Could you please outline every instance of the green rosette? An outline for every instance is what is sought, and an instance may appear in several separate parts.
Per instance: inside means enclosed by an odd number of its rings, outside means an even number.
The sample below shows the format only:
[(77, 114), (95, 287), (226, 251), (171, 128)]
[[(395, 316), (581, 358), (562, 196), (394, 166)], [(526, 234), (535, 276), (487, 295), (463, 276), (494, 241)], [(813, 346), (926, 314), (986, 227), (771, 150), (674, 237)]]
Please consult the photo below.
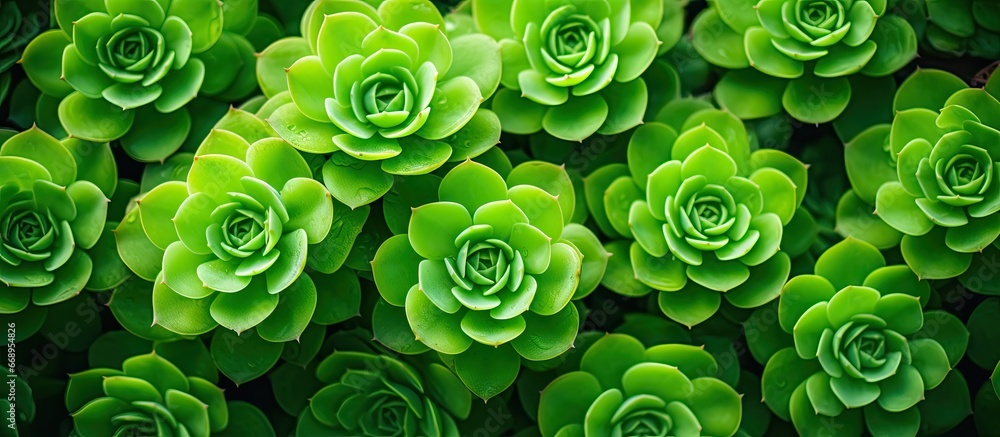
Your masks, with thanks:
[(516, 134), (531, 134), (542, 131), (564, 140), (581, 141), (596, 133), (606, 135), (619, 134), (640, 124), (647, 107), (647, 84), (641, 77), (657, 56), (666, 52), (678, 42), (683, 24), (683, 3), (678, 1), (649, 0), (633, 1), (601, 0), (590, 1), (476, 0), (472, 2), (472, 12), (480, 31), (498, 40), (503, 60), (502, 88), (493, 101), (492, 108), (501, 119), (504, 131)]
[(105, 241), (105, 223), (108, 217), (108, 200), (114, 193), (118, 182), (115, 163), (108, 144), (97, 144), (70, 138), (61, 142), (35, 127), (12, 136), (0, 145), (0, 287), (3, 291), (0, 306), (4, 321), (17, 324), (17, 342), (33, 335), (46, 319), (47, 307), (71, 299), (87, 289), (102, 290), (110, 288), (102, 285), (115, 260), (105, 258), (108, 253), (100, 242)]
[(743, 414), (741, 396), (731, 387), (714, 376), (720, 368), (715, 359), (702, 348), (679, 344), (663, 344), (647, 348), (635, 338), (622, 334), (609, 334), (594, 342), (579, 360), (579, 369), (564, 374), (553, 381), (542, 391), (538, 409), (538, 425), (542, 436), (579, 435), (590, 437), (620, 435), (657, 435), (732, 436), (738, 433)]
[(699, 109), (687, 112), (670, 112), (680, 118), (669, 125), (659, 122), (646, 123), (633, 133), (628, 145), (628, 164), (613, 164), (597, 169), (586, 178), (587, 203), (600, 230), (612, 240), (604, 245), (612, 255), (603, 285), (625, 296), (644, 296), (656, 289), (660, 307), (668, 317), (689, 326), (704, 322), (719, 309), (723, 298), (738, 308), (756, 308), (776, 298), (791, 269), (790, 258), (805, 252), (815, 235), (815, 225), (801, 206), (808, 183), (805, 166), (789, 154), (771, 149), (760, 149), (751, 154), (747, 132), (742, 122), (729, 112), (714, 109), (706, 102), (682, 100)]
[(183, 436), (199, 437), (240, 435), (247, 432), (264, 437), (275, 435), (269, 420), (257, 407), (242, 401), (227, 401), (223, 389), (219, 387), (219, 371), (212, 365), (209, 349), (199, 340), (183, 340), (153, 343), (134, 337), (123, 331), (108, 331), (95, 341), (89, 354), (90, 367), (68, 375), (68, 384), (64, 383), (65, 394), (61, 399), (72, 418), (72, 435), (87, 437), (118, 435)]
[(202, 114), (189, 112), (188, 103), (198, 95), (233, 100), (245, 98), (256, 88), (254, 48), (244, 35), (251, 29), (240, 23), (256, 19), (256, 2), (238, 2), (240, 7), (228, 7), (218, 0), (180, 0), (165, 2), (153, 0), (58, 0), (53, 2), (54, 21), (58, 26), (41, 34), (26, 47), (21, 61), (29, 79), (46, 98), (39, 101), (39, 114), (58, 118), (58, 124), (72, 137), (95, 142), (119, 141), (126, 152), (136, 160), (146, 162), (162, 161), (180, 148)]
[(864, 77), (882, 77), (894, 74), (914, 59), (917, 53), (917, 37), (913, 27), (882, 0), (719, 0), (698, 15), (693, 25), (695, 48), (708, 62), (731, 71), (724, 75), (713, 93), (721, 105), (744, 119), (754, 119), (774, 115), (783, 109), (796, 119), (806, 123), (823, 123), (836, 119), (847, 107), (853, 97), (862, 98), (854, 89), (863, 87)]
[(571, 179), (562, 167), (536, 161), (525, 163), (511, 171), (506, 181), (495, 170), (470, 160), (455, 167), (439, 182), (438, 201), (414, 208), (405, 233), (388, 238), (378, 250), (372, 263), (374, 280), (382, 297), (373, 314), (373, 328), (380, 341), (399, 352), (410, 354), (432, 349), (453, 360), (455, 372), (472, 392), (486, 400), (502, 392), (514, 382), (523, 360), (540, 361), (556, 358), (572, 346), (581, 318), (572, 300), (584, 297), (597, 286), (608, 258), (593, 234), (581, 225), (569, 223), (575, 203)]
[[(119, 252), (125, 264), (143, 280), (153, 282), (152, 301), (154, 323), (180, 335), (196, 335), (209, 332), (219, 325), (239, 334), (256, 327), (255, 335), (271, 343), (296, 340), (314, 317), (318, 303), (316, 286), (338, 270), (335, 260), (315, 258), (311, 252), (325, 250), (334, 220), (334, 203), (324, 186), (312, 178), (313, 173), (301, 154), (281, 139), (272, 137), (267, 124), (246, 111), (231, 110), (204, 141), (189, 164), (170, 168), (184, 170), (180, 178), (150, 176), (151, 189), (138, 197), (115, 233)], [(307, 264), (312, 271), (304, 274)]]
[(410, 437), (425, 436), (461, 436), (457, 423), (469, 416), (472, 402), (471, 396), (457, 377), (441, 364), (433, 363), (418, 367), (388, 355), (349, 351), (335, 351), (315, 366), (315, 377), (322, 384), (317, 392), (310, 397), (298, 420), (296, 436), (339, 435), (378, 435)]
[[(890, 125), (876, 125), (861, 133), (847, 146), (845, 158), (855, 200), (841, 201), (865, 204), (877, 217), (863, 211), (860, 207), (838, 210), (838, 223), (844, 223), (845, 233), (870, 242), (879, 247), (890, 247), (898, 241), (906, 263), (922, 278), (943, 279), (958, 277), (973, 290), (984, 290), (983, 281), (975, 281), (974, 272), (966, 274), (970, 267), (993, 251), (1000, 231), (1000, 187), (997, 183), (1000, 129), (1000, 121), (996, 116), (1000, 103), (995, 96), (997, 80), (995, 74), (985, 88), (969, 88), (958, 77), (940, 70), (924, 69), (913, 74), (899, 88), (894, 102), (895, 116)], [(861, 227), (863, 219), (874, 224)]]
[(793, 346), (776, 349), (767, 360), (762, 379), (763, 399), (778, 417), (791, 421), (800, 435), (821, 435), (832, 426), (840, 435), (859, 436), (866, 430), (873, 436), (916, 436), (918, 432), (941, 433), (958, 424), (968, 413), (968, 389), (960, 373), (952, 368), (964, 354), (964, 344), (953, 337), (951, 327), (964, 331), (959, 319), (943, 311), (923, 312), (931, 293), (930, 286), (904, 265), (887, 265), (882, 255), (873, 245), (849, 237), (825, 252), (816, 262), (814, 274), (798, 275), (785, 284), (778, 304), (778, 320), (781, 330), (792, 337)]
[(500, 121), (494, 113), (479, 106), (493, 95), (500, 83), (500, 50), (495, 41), (480, 33), (451, 38), (445, 34), (445, 21), (436, 7), (428, 0), (343, 1), (321, 0), (311, 3), (302, 20), (301, 37), (285, 38), (267, 47), (258, 59), (258, 78), (265, 95), (274, 100), (279, 94), (285, 103), (267, 118), (280, 136), (302, 152), (330, 155), (321, 175), (334, 198), (355, 209), (383, 197), (392, 187), (396, 176), (425, 175), (450, 162), (455, 163), (481, 155), (499, 143)]

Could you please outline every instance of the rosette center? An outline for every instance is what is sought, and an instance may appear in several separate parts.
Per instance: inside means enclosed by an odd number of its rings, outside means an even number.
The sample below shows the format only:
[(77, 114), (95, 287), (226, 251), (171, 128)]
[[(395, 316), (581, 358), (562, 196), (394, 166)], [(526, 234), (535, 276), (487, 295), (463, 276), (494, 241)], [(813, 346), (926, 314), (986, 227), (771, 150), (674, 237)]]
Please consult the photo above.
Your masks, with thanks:
[(855, 316), (853, 321), (846, 323), (830, 335), (824, 334), (820, 350), (820, 362), (828, 373), (863, 380), (872, 383), (881, 381), (895, 374), (901, 364), (904, 355), (909, 355), (906, 339), (896, 332), (886, 329), (884, 321), (874, 316)]
[(642, 410), (634, 413), (625, 418), (619, 425), (620, 432), (619, 435), (624, 435), (642, 437), (649, 437), (670, 435), (670, 432), (673, 427), (673, 422), (670, 416), (664, 411), (652, 410)]
[(986, 174), (991, 164), (987, 159), (985, 163), (968, 154), (959, 154), (952, 158), (946, 166), (944, 177), (952, 191), (959, 195), (972, 195), (981, 194), (980, 190), (984, 187)]
[(218, 236), (218, 245), (212, 244), (215, 239), (210, 231), (210, 246), (220, 258), (228, 260), (232, 257), (253, 259), (263, 257), (266, 261), (265, 266), (273, 262), (278, 255), (274, 249), (283, 233), (283, 221), (274, 208), (265, 208), (247, 196), (234, 196), (235, 201), (218, 206), (213, 214), (213, 218), (219, 225), (221, 232)]
[[(835, 27), (842, 21), (843, 5), (836, 1), (828, 0), (811, 1), (801, 7), (799, 17), (802, 22), (819, 28), (828, 29)], [(802, 0), (798, 3), (803, 4)]]
[(714, 251), (726, 245), (730, 241), (726, 234), (734, 224), (736, 220), (735, 212), (736, 204), (731, 194), (723, 187), (711, 184), (690, 196), (681, 206), (679, 213), (679, 221), (687, 242), (698, 249), (706, 251)]
[(28, 209), (21, 209), (28, 205), (22, 203), (8, 208), (3, 221), (5, 231), (3, 235), (3, 245), (9, 255), (13, 255), (16, 259), (3, 256), (6, 261), (16, 264), (20, 263), (16, 260), (31, 261), (37, 261), (48, 257), (55, 238), (56, 229), (53, 225), (50, 217), (43, 217), (35, 211)]
[[(140, 73), (157, 64), (163, 55), (164, 39), (161, 33), (154, 29), (146, 27), (134, 27), (123, 29), (109, 36), (105, 45), (106, 50), (98, 53), (104, 56), (103, 62), (109, 66), (131, 73)], [(116, 75), (115, 79), (122, 79), (121, 75)]]
[(505, 242), (495, 239), (487, 239), (477, 242), (466, 240), (455, 259), (446, 259), (449, 271), (459, 287), (468, 291), (475, 291), (485, 296), (491, 296), (510, 284), (520, 284), (524, 274), (523, 261), (519, 252), (514, 250)]
[(414, 106), (415, 97), (413, 93), (415, 85), (412, 75), (406, 70), (398, 68), (396, 75), (377, 73), (369, 77), (356, 87), (353, 93), (358, 101), (354, 102), (356, 108), (363, 108), (365, 114), (358, 114), (360, 121), (369, 122), (380, 128), (393, 128), (405, 122), (409, 117)]

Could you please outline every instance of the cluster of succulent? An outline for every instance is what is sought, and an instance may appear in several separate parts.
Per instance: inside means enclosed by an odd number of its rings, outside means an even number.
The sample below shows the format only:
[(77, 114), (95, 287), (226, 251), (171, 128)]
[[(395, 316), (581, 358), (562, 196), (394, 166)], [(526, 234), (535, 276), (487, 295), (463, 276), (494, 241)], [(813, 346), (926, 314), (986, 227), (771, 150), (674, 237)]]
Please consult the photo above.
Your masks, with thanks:
[(197, 0), (0, 0), (0, 323), (8, 329), (7, 394), (0, 396), (4, 435), (137, 436), (730, 436), (811, 435), (864, 436), (1000, 435), (1000, 267), (1000, 73), (1000, 11), (995, 0)]

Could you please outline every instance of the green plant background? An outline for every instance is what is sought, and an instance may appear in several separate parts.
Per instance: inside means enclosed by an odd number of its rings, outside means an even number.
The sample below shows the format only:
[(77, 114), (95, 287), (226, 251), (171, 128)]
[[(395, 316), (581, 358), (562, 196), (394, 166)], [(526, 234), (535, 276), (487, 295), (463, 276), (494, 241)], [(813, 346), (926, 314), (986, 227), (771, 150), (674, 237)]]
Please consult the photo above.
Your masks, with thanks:
[[(759, 402), (769, 383), (761, 380), (769, 356), (793, 341), (776, 334), (780, 297), (753, 305), (720, 304), (709, 311), (694, 303), (665, 305), (658, 295), (672, 292), (637, 279), (628, 251), (635, 238), (616, 229), (604, 216), (616, 213), (604, 203), (604, 191), (617, 177), (628, 176), (642, 142), (633, 139), (634, 127), (573, 142), (553, 138), (539, 126), (532, 135), (503, 132), (493, 148), (493, 132), (469, 139), (487, 145), (467, 157), (499, 174), (508, 188), (533, 186), (553, 200), (543, 215), (522, 207), (533, 223), (555, 215), (567, 225), (559, 243), (580, 255), (582, 277), (560, 310), (577, 316), (579, 331), (565, 330), (560, 345), (574, 339), (574, 348), (537, 362), (521, 350), (500, 356), (477, 342), (466, 355), (417, 341), (407, 319), (407, 301), (391, 302), (380, 283), (380, 268), (408, 277), (404, 297), (419, 275), (400, 264), (380, 265), (375, 257), (383, 243), (410, 230), (412, 209), (438, 201), (441, 180), (466, 159), (444, 160), (420, 175), (379, 171), (353, 177), (382, 181), (383, 192), (355, 204), (339, 197), (324, 167), (333, 167), (330, 150), (305, 150), (278, 127), (267, 123), (281, 105), (294, 105), (293, 97), (268, 88), (256, 56), (205, 70), (246, 86), (201, 93), (184, 107), (192, 116), (186, 131), (164, 146), (155, 138), (180, 130), (168, 117), (142, 133), (153, 147), (141, 153), (127, 141), (111, 140), (105, 156), (76, 158), (75, 180), (93, 181), (109, 199), (103, 238), (86, 251), (94, 261), (93, 277), (63, 301), (0, 316), (17, 324), (18, 435), (102, 435), (73, 421), (66, 402), (68, 375), (95, 369), (120, 369), (126, 359), (156, 351), (175, 363), (186, 377), (198, 376), (223, 389), (230, 426), (211, 435), (295, 435), (296, 429), (341, 435), (380, 434), (361, 424), (331, 426), (303, 409), (333, 409), (335, 396), (312, 398), (338, 381), (351, 365), (336, 367), (340, 373), (318, 377), (316, 369), (349, 355), (353, 366), (387, 366), (414, 372), (414, 379), (387, 372), (374, 379), (443, 388), (412, 395), (448, 418), (423, 423), (415, 434), (535, 436), (547, 432), (544, 389), (561, 376), (588, 370), (584, 356), (607, 333), (629, 335), (645, 350), (661, 345), (703, 346), (718, 366), (711, 376), (743, 396), (739, 436), (794, 435), (796, 429)], [(145, 270), (118, 256), (123, 235), (145, 235), (134, 199), (165, 183), (182, 184), (208, 136), (216, 153), (244, 153), (260, 141), (285, 143), (281, 153), (293, 153), (296, 175), (312, 177), (334, 205), (329, 237), (308, 242), (309, 258), (296, 277), (315, 286), (314, 316), (284, 313), (287, 342), (269, 342), (267, 327), (246, 326), (241, 334), (214, 325), (208, 310), (183, 314), (200, 323), (184, 341), (166, 325), (153, 324), (160, 262)], [(754, 3), (734, 0), (674, 2), (680, 7), (678, 40), (663, 48), (643, 75), (647, 105), (641, 116), (646, 125), (665, 125), (679, 136), (704, 122), (722, 134), (731, 121), (747, 135), (725, 136), (727, 154), (776, 149), (795, 162), (765, 161), (808, 189), (793, 194), (809, 220), (785, 222), (780, 256), (791, 260), (787, 278), (812, 273), (820, 256), (851, 233), (837, 207), (852, 187), (844, 162), (846, 144), (871, 125), (892, 123), (894, 91), (918, 70), (943, 70), (967, 87), (984, 88), (999, 60), (937, 50), (941, 35), (925, 34), (928, 24), (954, 16), (927, 17), (926, 1), (888, 1), (889, 10), (914, 29), (920, 55), (897, 71), (863, 85), (852, 82), (854, 93), (839, 119), (819, 124), (794, 120), (783, 111), (764, 118), (721, 120), (714, 115), (713, 92), (728, 70), (700, 55), (695, 39), (705, 36), (692, 26), (705, 11)], [(922, 332), (942, 342), (958, 380), (945, 395), (929, 396), (926, 405), (951, 414), (942, 422), (924, 419), (927, 435), (1000, 435), (1000, 390), (994, 390), (1000, 311), (996, 273), (1000, 274), (1000, 251), (993, 247), (971, 264), (976, 273), (930, 281)], [(33, 127), (69, 151), (90, 146), (67, 137), (57, 109), (63, 95), (46, 95), (30, 82), (31, 62), (0, 71), (0, 143)], [(223, 0), (233, 10), (256, 9), (242, 26), (236, 18), (220, 33), (236, 53), (262, 55), (278, 40), (300, 36), (302, 20), (312, 2), (304, 0)], [(40, 31), (58, 28), (49, 0), (0, 0), (0, 12), (15, 4), (23, 18), (43, 22), (41, 30), (22, 23), (10, 44), (0, 45), (0, 66), (9, 54), (20, 58), (29, 40)], [(468, 2), (433, 1), (444, 18), (441, 30), (453, 42), (476, 29)], [(906, 265), (895, 230), (877, 227), (866, 235), (888, 240), (880, 248), (887, 265)], [(163, 250), (147, 238), (133, 259), (163, 259)], [(317, 121), (302, 128), (320, 138), (330, 132)], [(459, 319), (438, 335), (464, 334)], [(451, 134), (442, 140), (454, 150), (463, 150)], [(185, 191), (169, 204), (175, 210), (190, 194)], [(494, 101), (485, 93), (479, 111), (489, 110)], [(614, 367), (614, 354), (592, 353)], [(483, 189), (478, 179), (466, 182), (468, 191)], [(0, 209), (6, 206), (5, 192), (0, 190)], [(84, 399), (116, 396), (88, 393)], [(352, 0), (378, 6), (379, 0)]]

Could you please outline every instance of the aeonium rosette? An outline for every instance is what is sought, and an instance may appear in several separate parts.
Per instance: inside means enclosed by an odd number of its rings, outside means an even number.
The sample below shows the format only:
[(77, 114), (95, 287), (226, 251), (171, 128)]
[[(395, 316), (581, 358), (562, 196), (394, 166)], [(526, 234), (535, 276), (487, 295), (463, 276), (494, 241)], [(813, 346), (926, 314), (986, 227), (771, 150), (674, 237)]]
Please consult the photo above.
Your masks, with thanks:
[[(136, 435), (184, 435), (206, 437), (224, 430), (232, 423), (229, 410), (222, 390), (217, 386), (218, 372), (208, 362), (210, 372), (197, 371), (189, 375), (165, 357), (155, 352), (126, 358), (119, 368), (95, 367), (70, 375), (65, 396), (66, 407), (72, 414), (75, 433), (81, 436)], [(209, 354), (203, 344), (192, 345), (183, 351), (197, 350), (205, 355), (196, 355), (196, 359)], [(194, 366), (184, 366), (190, 370)]]
[(30, 43), (25, 51), (22, 61), (29, 79), (45, 95), (61, 99), (58, 111), (59, 121), (68, 133), (76, 138), (104, 142), (118, 139), (129, 154), (141, 161), (160, 161), (180, 147), (190, 130), (192, 119), (185, 105), (199, 93), (206, 76), (205, 65), (198, 55), (212, 48), (223, 32), (223, 3), (216, 0), (175, 0), (167, 2), (148, 0), (115, 0), (97, 1), (57, 0), (52, 3), (58, 28), (44, 33)]
[(720, 368), (714, 357), (702, 348), (683, 344), (664, 344), (646, 348), (636, 338), (622, 334), (610, 334), (602, 337), (592, 344), (579, 360), (579, 369), (560, 376), (542, 390), (538, 411), (539, 430), (544, 437), (572, 434), (588, 437), (613, 436), (733, 436), (739, 430), (743, 414), (740, 395), (730, 386), (715, 377)]
[[(874, 203), (875, 215), (893, 229), (902, 233), (901, 250), (906, 263), (922, 278), (943, 279), (959, 276), (966, 272), (980, 253), (995, 245), (1000, 231), (1000, 121), (996, 115), (1000, 109), (997, 87), (1000, 82), (994, 74), (986, 88), (968, 88), (961, 79), (943, 71), (926, 69), (916, 72), (900, 88), (896, 95), (895, 116), (891, 124), (872, 127), (852, 141), (845, 156), (851, 182), (859, 197)], [(840, 214), (839, 220), (847, 220), (849, 210)], [(927, 95), (928, 86), (938, 90), (932, 95)], [(872, 239), (859, 233), (859, 238)]]
[(917, 44), (915, 32), (906, 19), (893, 13), (886, 0), (761, 0), (757, 2), (719, 1), (700, 14), (694, 24), (694, 46), (710, 63), (733, 70), (726, 74), (714, 92), (721, 104), (743, 118), (757, 118), (776, 114), (782, 107), (797, 120), (812, 123), (828, 122), (838, 117), (851, 100), (855, 84), (851, 76), (859, 74), (871, 77), (888, 76), (902, 68), (916, 56)]
[(308, 275), (304, 274), (310, 246), (322, 242), (330, 231), (333, 219), (333, 201), (322, 184), (312, 179), (308, 164), (297, 151), (279, 138), (263, 138), (251, 144), (233, 133), (214, 131), (195, 157), (185, 182), (173, 181), (160, 184), (137, 200), (137, 206), (122, 224), (130, 226), (137, 219), (141, 221), (141, 235), (119, 228), (119, 251), (126, 264), (146, 280), (156, 280), (152, 301), (155, 323), (181, 335), (193, 335), (210, 331), (219, 324), (238, 333), (254, 327), (263, 339), (274, 342), (290, 341), (298, 337), (312, 318), (316, 303), (316, 287)]
[[(746, 43), (751, 56), (764, 48), (756, 46), (757, 39), (766, 35), (775, 49), (793, 59), (808, 60), (817, 59), (817, 69), (824, 71), (840, 59), (847, 58), (851, 55), (860, 56), (865, 61), (870, 58), (876, 47), (875, 43), (867, 39), (874, 30), (877, 19), (885, 13), (886, 2), (862, 0), (857, 1), (825, 0), (792, 1), (786, 0), (762, 0), (755, 6), (761, 27), (748, 30)], [(862, 68), (865, 62), (861, 62), (855, 68)], [(827, 57), (832, 50), (835, 56)]]
[(18, 324), (17, 340), (27, 338), (40, 329), (47, 314), (47, 307), (70, 299), (93, 286), (93, 278), (103, 273), (104, 261), (88, 253), (96, 245), (103, 235), (108, 214), (108, 199), (116, 190), (117, 174), (113, 157), (108, 144), (95, 144), (74, 139), (60, 141), (34, 127), (14, 135), (0, 145), (0, 291), (0, 313), (5, 320)]
[[(360, 0), (340, 1), (316, 0), (307, 11), (302, 23), (303, 38), (281, 40), (262, 53), (259, 67), (264, 89), (287, 89), (292, 102), (277, 109), (268, 119), (279, 135), (300, 150), (311, 153), (333, 153), (323, 171), (324, 181), (335, 198), (354, 208), (379, 199), (391, 188), (395, 175), (416, 175), (429, 173), (445, 164), (477, 156), (499, 143), (500, 122), (491, 111), (479, 109), (481, 103), (495, 92), (500, 78), (500, 53), (495, 41), (483, 35), (467, 35), (450, 40), (444, 33), (444, 20), (430, 0), (385, 0), (376, 8)], [(274, 84), (273, 66), (287, 66), (287, 84)]]
[[(570, 348), (576, 336), (580, 316), (571, 301), (593, 290), (600, 278), (590, 274), (580, 276), (584, 260), (598, 264), (588, 269), (603, 272), (607, 257), (594, 235), (581, 226), (567, 223), (574, 209), (572, 184), (564, 169), (549, 163), (529, 162), (518, 167), (504, 180), (495, 170), (470, 160), (455, 167), (440, 181), (439, 201), (414, 208), (407, 233), (389, 238), (379, 249), (372, 264), (375, 281), (385, 302), (376, 306), (373, 322), (375, 335), (398, 338), (414, 337), (425, 347), (453, 357), (455, 372), (475, 394), (487, 400), (506, 389), (516, 378), (522, 359), (537, 361), (552, 359)], [(557, 197), (539, 186), (551, 189), (557, 184), (567, 188)], [(400, 325), (392, 320), (404, 316), (408, 323)]]
[(742, 123), (728, 112), (708, 109), (688, 117), (680, 134), (664, 123), (647, 123), (635, 131), (628, 146), (628, 165), (613, 164), (597, 170), (587, 178), (588, 204), (605, 234), (618, 239), (605, 245), (624, 269), (617, 275), (605, 275), (604, 285), (624, 295), (642, 295), (658, 289), (660, 306), (666, 315), (689, 326), (705, 321), (720, 307), (722, 295), (736, 307), (755, 308), (776, 298), (790, 271), (790, 257), (802, 252), (809, 244), (786, 244), (790, 241), (811, 239), (800, 208), (807, 184), (805, 165), (782, 151), (763, 149), (750, 154), (747, 135)]
[[(543, 1), (533, 0), (475, 0), (473, 4), (473, 13), (480, 30), (500, 41), (503, 57), (503, 74), (500, 82), (506, 87), (497, 94), (492, 107), (500, 116), (505, 131), (520, 134), (532, 134), (543, 130), (560, 139), (580, 141), (595, 133), (618, 134), (641, 124), (647, 102), (647, 87), (641, 77), (662, 48), (657, 31), (664, 19), (665, 8), (663, 0), (621, 1), (599, 0), (586, 1), (574, 0)], [(665, 9), (677, 13), (675, 7)]]
[(257, 407), (243, 401), (227, 401), (222, 389), (218, 387), (220, 377), (209, 349), (200, 338), (150, 342), (134, 337), (123, 331), (107, 331), (94, 341), (90, 350), (100, 350), (104, 353), (89, 355), (89, 367), (69, 375), (63, 399), (65, 407), (72, 417), (72, 434), (84, 437), (151, 435), (182, 435), (198, 437), (252, 433), (262, 435), (275, 435), (270, 421)]
[[(815, 273), (793, 277), (783, 288), (778, 305), (778, 318), (781, 329), (793, 336), (794, 346), (778, 350), (768, 360), (762, 377), (763, 399), (776, 415), (792, 422), (799, 433), (807, 434), (824, 426), (835, 426), (839, 435), (861, 436), (865, 427), (873, 436), (916, 435), (924, 426), (923, 421), (940, 426), (955, 409), (923, 406), (927, 393), (948, 381), (954, 365), (964, 354), (964, 344), (948, 344), (948, 351), (937, 339), (938, 329), (924, 331), (924, 306), (930, 296), (930, 286), (904, 265), (888, 266), (880, 252), (868, 243), (850, 238), (827, 250), (816, 262)], [(966, 397), (968, 388), (961, 382)], [(937, 319), (944, 327), (946, 319)]]
[(461, 436), (457, 423), (469, 415), (471, 407), (471, 395), (454, 374), (438, 363), (431, 362), (424, 366), (415, 366), (393, 356), (370, 353), (365, 351), (337, 350), (321, 361), (315, 369), (317, 381), (322, 384), (309, 399), (308, 407), (303, 409), (296, 428), (296, 435), (306, 436), (319, 435), (388, 435), (405, 437), (428, 436)]

